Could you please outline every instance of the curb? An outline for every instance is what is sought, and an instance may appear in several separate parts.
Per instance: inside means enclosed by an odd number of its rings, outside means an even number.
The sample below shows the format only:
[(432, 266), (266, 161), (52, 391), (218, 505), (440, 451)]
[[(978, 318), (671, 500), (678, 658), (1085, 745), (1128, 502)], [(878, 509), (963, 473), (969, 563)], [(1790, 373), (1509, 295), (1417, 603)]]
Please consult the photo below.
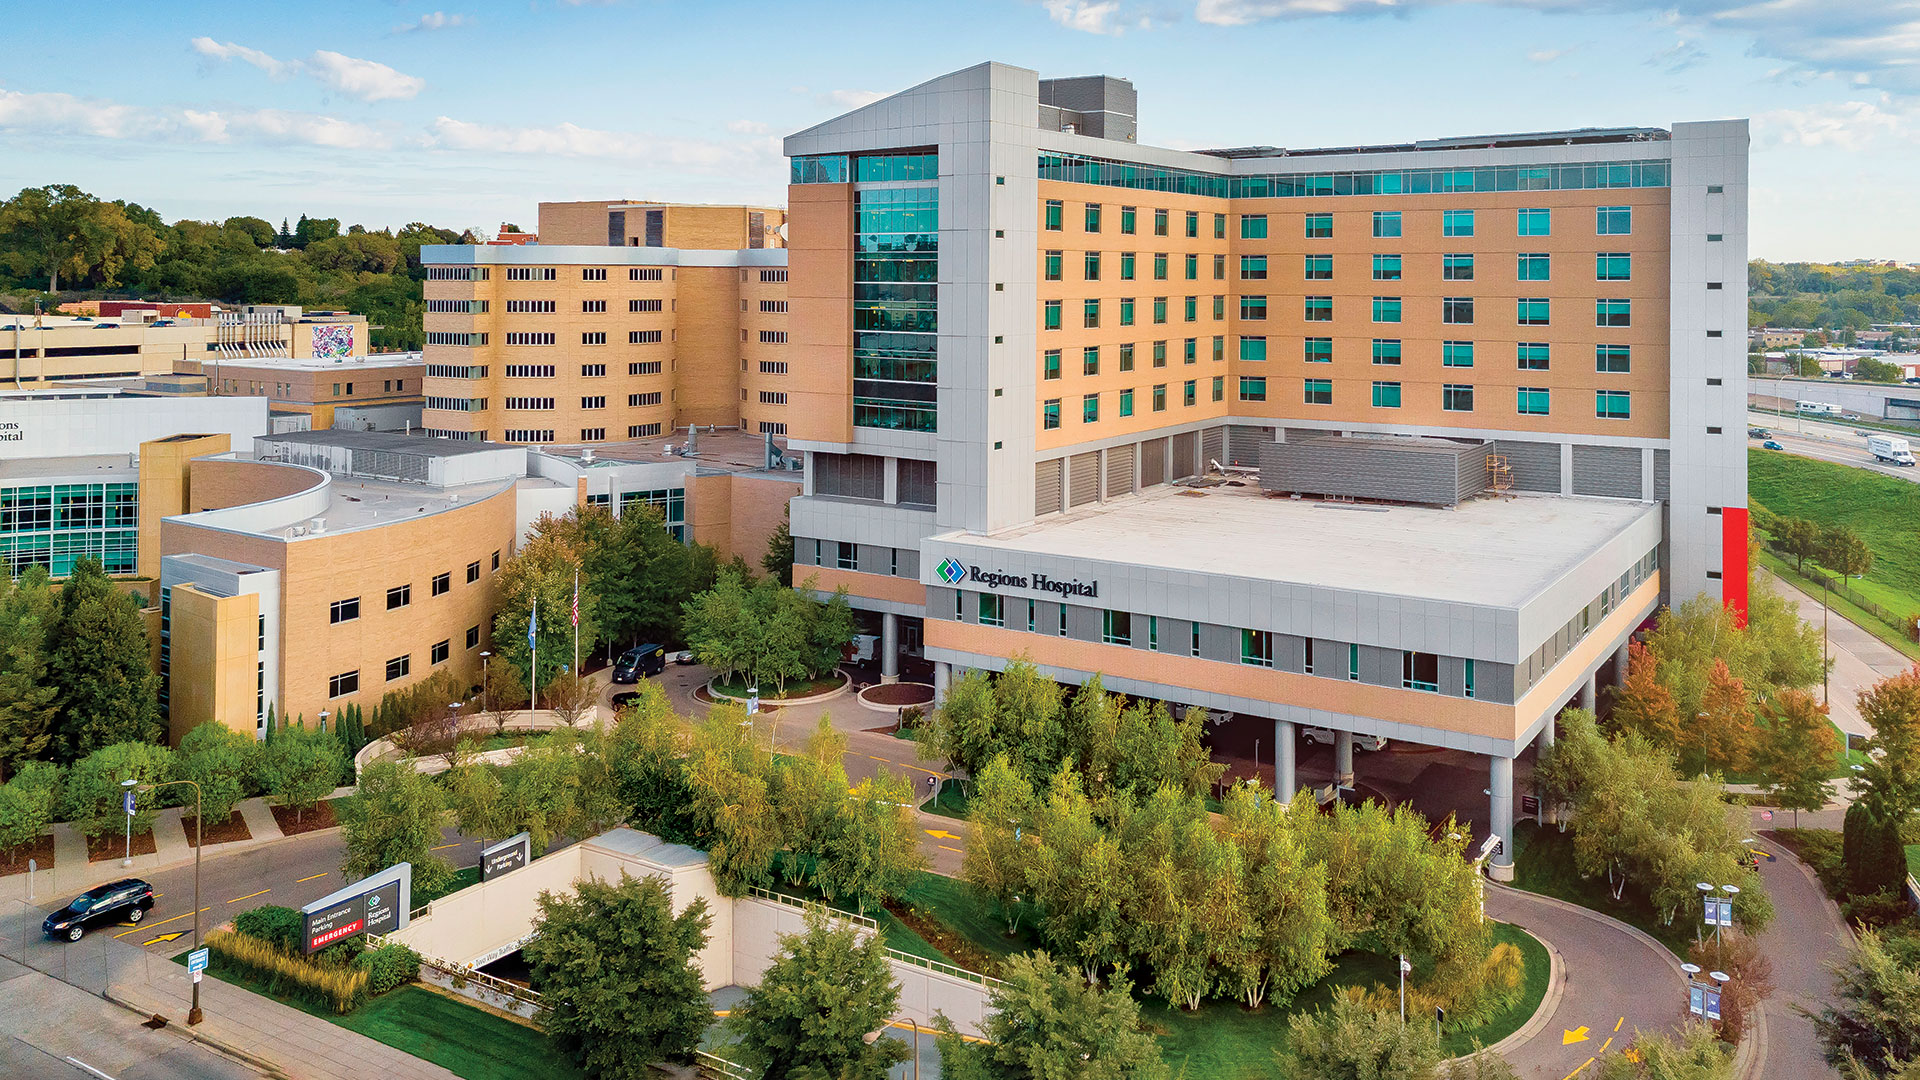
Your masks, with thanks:
[[(279, 1064), (233, 1046), (197, 1030), (191, 1026), (174, 1021), (168, 1016), (168, 1028), (175, 1028), (187, 1038), (239, 1063), (259, 1071), (276, 1080), (291, 1080), (291, 1075)], [(112, 994), (110, 986), (102, 995), (103, 999), (139, 1016), (146, 1017), (165, 1014), (143, 1008)]]
[(1684, 982), (1685, 975), (1680, 966), (1681, 961), (1672, 951), (1643, 931), (1603, 913), (1553, 897), (1527, 891), (1511, 886), (1489, 881), (1488, 887), (1516, 894), (1545, 903), (1549, 906), (1585, 917), (1596, 922), (1624, 932), (1652, 948), (1665, 959), (1669, 968), (1676, 979)]
[[(760, 700), (762, 704), (783, 707), (789, 707), (819, 703), (835, 699), (846, 694), (853, 685), (852, 677), (844, 670), (836, 669), (836, 673), (843, 679), (842, 684), (834, 690), (824, 693), (801, 698), (775, 698), (763, 696)], [(716, 701), (726, 701), (744, 704), (748, 699), (718, 692), (713, 688), (719, 677), (717, 675), (703, 686), (704, 691)]]
[[(931, 693), (927, 701), (906, 703), (897, 705), (871, 702), (866, 699), (865, 690), (873, 687), (867, 687), (855, 694), (856, 701), (862, 708), (882, 714), (898, 714), (909, 708), (931, 707), (933, 701)], [(935, 689), (928, 684), (908, 683), (884, 684), (883, 685), (915, 685), (926, 686), (930, 692)], [(882, 684), (872, 684), (877, 686)]]
[[(1564, 995), (1566, 979), (1566, 965), (1556, 946), (1544, 938), (1514, 924), (1509, 923), (1543, 945), (1549, 955), (1550, 967), (1549, 985), (1534, 1013), (1520, 1028), (1494, 1044), (1482, 1049), (1479, 1053), (1501, 1056), (1509, 1048), (1529, 1041), (1545, 1028)], [(1454, 1062), (1469, 1061), (1475, 1055), (1465, 1055), (1450, 1060)]]

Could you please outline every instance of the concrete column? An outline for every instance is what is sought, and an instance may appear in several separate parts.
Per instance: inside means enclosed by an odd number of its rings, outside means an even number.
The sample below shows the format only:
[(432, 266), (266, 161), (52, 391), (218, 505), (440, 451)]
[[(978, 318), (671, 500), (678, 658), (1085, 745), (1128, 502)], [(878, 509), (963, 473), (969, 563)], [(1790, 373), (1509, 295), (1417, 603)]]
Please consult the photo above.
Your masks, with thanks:
[(949, 687), (951, 670), (949, 663), (942, 661), (936, 661), (933, 666), (934, 693), (933, 704), (937, 706), (943, 703)]
[(1513, 880), (1513, 763), (1511, 758), (1496, 755), (1489, 758), (1489, 789), (1490, 795), (1488, 831), (1502, 838), (1502, 848), (1489, 861), (1489, 875), (1493, 880), (1504, 882)]
[(1538, 734), (1536, 740), (1536, 747), (1539, 752), (1544, 752), (1550, 749), (1555, 745), (1557, 716), (1548, 718)]
[(898, 682), (899, 667), (898, 615), (893, 613), (882, 613), (881, 654), (882, 684)]
[(1274, 723), (1275, 767), (1274, 795), (1281, 802), (1290, 802), (1296, 793), (1296, 728), (1294, 722), (1276, 719)]
[(1353, 753), (1352, 737), (1348, 732), (1335, 730), (1335, 760), (1336, 782), (1339, 787), (1352, 787), (1354, 780)]
[(1628, 673), (1630, 658), (1630, 638), (1628, 642), (1623, 642), (1615, 654), (1616, 686), (1624, 686)]
[(1597, 693), (1597, 671), (1585, 677), (1579, 686), (1577, 698), (1577, 706), (1590, 712), (1596, 711)]
[(898, 504), (898, 457), (883, 457), (883, 499), (886, 504), (893, 505)]

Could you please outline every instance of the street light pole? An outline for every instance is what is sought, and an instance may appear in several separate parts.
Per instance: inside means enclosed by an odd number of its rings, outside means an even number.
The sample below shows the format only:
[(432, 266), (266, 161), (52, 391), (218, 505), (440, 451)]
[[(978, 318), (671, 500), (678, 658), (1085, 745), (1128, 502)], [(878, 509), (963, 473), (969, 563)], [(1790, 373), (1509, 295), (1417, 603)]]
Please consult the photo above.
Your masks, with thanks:
[[(131, 803), (126, 807), (125, 842), (125, 853), (121, 864), (123, 868), (132, 866), (131, 853), (131, 824), (133, 816)], [(122, 781), (122, 787), (129, 789), (129, 796), (137, 780), (130, 778)]]
[(1829, 639), (1830, 617), (1829, 592), (1830, 586), (1829, 579), (1822, 575), (1823, 593), (1823, 705), (1829, 705), (1830, 662), (1829, 653)]
[[(919, 1080), (919, 1036), (920, 1026), (918, 1022), (912, 1018), (904, 1015), (889, 1021), (886, 1026), (890, 1026), (897, 1021), (904, 1020), (911, 1026), (913, 1034), (913, 1070), (912, 1075), (914, 1080)], [(883, 1029), (867, 1033), (862, 1036), (863, 1042), (871, 1047), (882, 1035)]]
[(488, 701), (488, 661), (491, 655), (490, 651), (482, 651), (480, 655), (483, 665), (482, 696), (482, 713), (490, 712)]
[[(197, 951), (201, 946), (200, 911), (201, 854), (204, 849), (204, 819), (201, 786), (193, 780), (182, 779), (155, 785), (142, 785), (139, 790), (147, 792), (181, 784), (190, 785), (194, 791), (196, 809), (193, 914), (193, 948)], [(187, 1021), (189, 1026), (200, 1024), (203, 1018), (200, 1002), (200, 986), (197, 972), (192, 987), (191, 1005)]]

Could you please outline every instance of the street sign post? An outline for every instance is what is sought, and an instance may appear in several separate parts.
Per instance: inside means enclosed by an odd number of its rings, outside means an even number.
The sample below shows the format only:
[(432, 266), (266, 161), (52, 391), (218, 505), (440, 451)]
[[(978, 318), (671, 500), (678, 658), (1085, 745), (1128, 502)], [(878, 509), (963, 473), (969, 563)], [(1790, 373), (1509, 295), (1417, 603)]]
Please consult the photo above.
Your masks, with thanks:
[(196, 974), (207, 969), (209, 961), (210, 949), (202, 947), (189, 953), (187, 964), (189, 971)]
[(135, 793), (130, 790), (124, 793), (123, 802), (125, 814), (130, 817), (135, 814), (135, 806), (136, 800)]
[(526, 866), (530, 860), (530, 833), (524, 831), (481, 850), (480, 877), (482, 881), (487, 881)]

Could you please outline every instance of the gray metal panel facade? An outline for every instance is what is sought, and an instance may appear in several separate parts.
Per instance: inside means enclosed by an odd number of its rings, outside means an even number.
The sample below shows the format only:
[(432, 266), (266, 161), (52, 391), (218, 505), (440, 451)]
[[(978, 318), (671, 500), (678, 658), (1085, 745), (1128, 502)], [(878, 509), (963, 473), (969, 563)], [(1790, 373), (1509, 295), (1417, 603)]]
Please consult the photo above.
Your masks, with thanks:
[(1234, 425), (1227, 428), (1227, 451), (1229, 458), (1222, 459), (1224, 464), (1258, 467), (1262, 447), (1275, 441), (1275, 429), (1268, 427), (1251, 427), (1240, 425)]
[(1106, 452), (1106, 494), (1108, 498), (1129, 494), (1134, 490), (1135, 445), (1129, 444), (1109, 448)]
[(1639, 447), (1594, 446), (1577, 444), (1572, 447), (1572, 492), (1577, 495), (1634, 498), (1641, 498), (1642, 453)]
[(1167, 441), (1164, 437), (1144, 441), (1140, 444), (1141, 462), (1141, 487), (1146, 488), (1166, 482), (1166, 459)]
[(1197, 440), (1195, 432), (1184, 432), (1172, 436), (1171, 442), (1172, 452), (1171, 477), (1176, 480), (1195, 475), (1199, 467), (1197, 456)]
[(1072, 456), (1068, 461), (1068, 494), (1069, 506), (1076, 507), (1097, 501), (1099, 494), (1099, 453), (1084, 453)]
[(1226, 464), (1226, 429), (1217, 427), (1203, 431), (1201, 438), (1202, 470), (1210, 468), (1212, 462), (1218, 461)]
[(1665, 501), (1669, 499), (1671, 490), (1670, 479), (1670, 471), (1671, 453), (1665, 449), (1655, 449), (1654, 454), (1653, 498), (1658, 501)]
[(1441, 445), (1428, 444), (1419, 449), (1383, 440), (1323, 438), (1291, 443), (1268, 443), (1261, 448), (1260, 479), (1262, 490), (1435, 505), (1454, 505), (1464, 495), (1478, 494), (1479, 487), (1467, 488), (1473, 480), (1485, 480), (1484, 447), (1462, 444), (1450, 451)]
[(1059, 512), (1063, 509), (1062, 494), (1062, 474), (1064, 463), (1063, 458), (1036, 462), (1035, 499), (1035, 516)]
[(1561, 491), (1561, 448), (1559, 443), (1501, 440), (1493, 445), (1498, 452), (1507, 456), (1514, 476), (1514, 487), (1518, 490), (1557, 493)]

